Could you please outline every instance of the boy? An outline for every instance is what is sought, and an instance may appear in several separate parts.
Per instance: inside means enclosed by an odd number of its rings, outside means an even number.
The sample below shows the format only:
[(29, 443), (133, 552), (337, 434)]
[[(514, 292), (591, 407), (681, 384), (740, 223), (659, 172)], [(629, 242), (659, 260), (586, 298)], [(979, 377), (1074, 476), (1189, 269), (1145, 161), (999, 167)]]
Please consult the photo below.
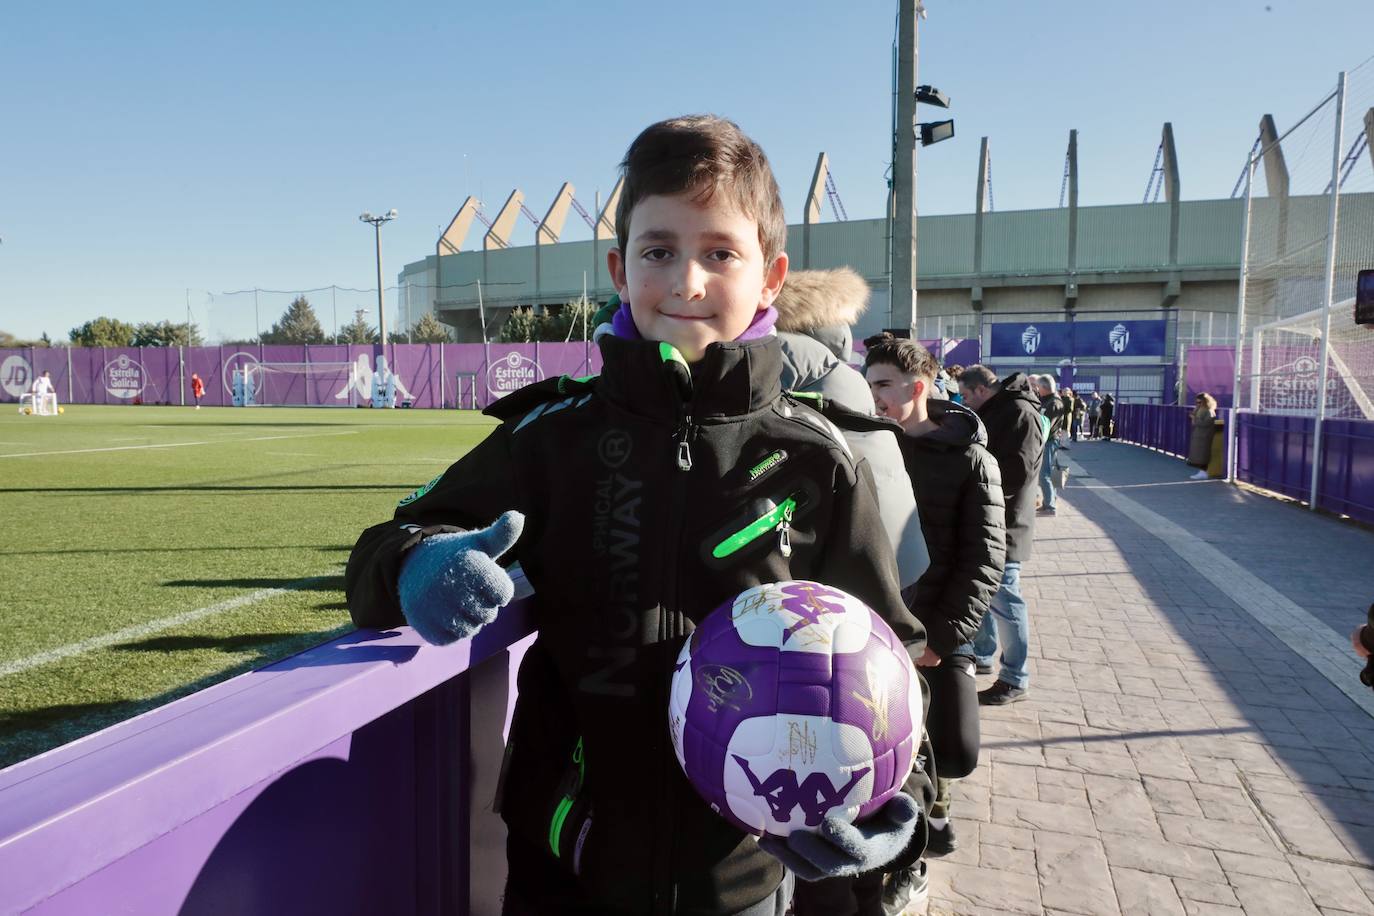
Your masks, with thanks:
[(805, 879), (866, 871), (892, 860), (911, 840), (919, 814), (913, 799), (901, 792), (868, 822), (851, 827), (829, 819), (800, 842), (758, 844), (714, 813), (689, 785), (673, 757), (667, 721), (668, 690), (676, 654), (695, 625), (725, 600), (759, 583), (809, 577), (852, 592), (889, 622), (915, 659), (924, 652), (924, 630), (902, 604), (865, 465), (852, 463), (834, 430), (809, 408), (782, 396), (772, 302), (786, 278), (785, 223), (775, 181), (762, 150), (729, 121), (696, 115), (651, 125), (632, 143), (623, 162), (624, 186), (617, 213), (617, 244), (607, 258), (622, 304), (602, 345), (604, 373), (594, 381), (551, 380), (523, 389), (489, 408), (504, 424), (433, 483), (402, 501), (394, 520), (364, 531), (350, 559), (345, 582), (353, 620), (362, 627), (408, 623), (433, 643), (463, 638), (491, 619), (514, 591), (495, 557), (518, 558), (534, 591), (539, 635), (522, 662), (499, 807), (508, 828), (507, 914), (594, 913), (782, 914), (789, 891), (782, 862)]
[[(903, 427), (902, 444), (930, 554), (931, 566), (904, 597), (928, 631), (928, 647), (918, 662), (932, 694), (927, 727), (935, 753), (938, 795), (929, 815), (927, 855), (948, 855), (958, 847), (949, 819), (953, 779), (968, 775), (977, 764), (980, 736), (972, 643), (1002, 578), (1005, 555), (1003, 483), (996, 460), (986, 448), (987, 434), (976, 413), (961, 404), (932, 396), (940, 368), (933, 356), (917, 343), (886, 334), (870, 340), (863, 368), (879, 413)], [(915, 871), (909, 876), (896, 873), (888, 879), (889, 892), (909, 880), (919, 892), (922, 876)]]

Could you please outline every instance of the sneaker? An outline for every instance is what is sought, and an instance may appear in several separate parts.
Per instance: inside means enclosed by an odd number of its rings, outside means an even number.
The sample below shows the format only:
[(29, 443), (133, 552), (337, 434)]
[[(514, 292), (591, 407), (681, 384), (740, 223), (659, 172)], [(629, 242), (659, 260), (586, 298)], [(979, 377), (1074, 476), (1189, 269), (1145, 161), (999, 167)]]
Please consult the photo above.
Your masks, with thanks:
[(977, 675), (988, 675), (992, 674), (994, 670), (994, 666), (992, 662), (985, 663), (981, 662), (977, 662), (975, 666), (975, 671)]
[(978, 693), (978, 700), (980, 705), (1000, 706), (1017, 702), (1025, 698), (1028, 693), (1028, 689), (1014, 686), (1000, 679), (990, 687)]
[(1053, 516), (1057, 515), (1057, 511), (1055, 507), (1042, 507), (1037, 510), (1037, 516)]
[(920, 861), (914, 866), (891, 873), (885, 877), (882, 901), (884, 916), (918, 916), (925, 913), (928, 896), (928, 879), (925, 861)]
[(1210, 477), (1206, 470), (1199, 470), (1191, 476), (1190, 479), (1195, 480), (1206, 480)]
[(938, 829), (932, 827), (928, 827), (928, 836), (924, 854), (931, 858), (939, 858), (950, 854), (960, 847), (952, 825), (952, 821), (947, 821), (943, 827)]

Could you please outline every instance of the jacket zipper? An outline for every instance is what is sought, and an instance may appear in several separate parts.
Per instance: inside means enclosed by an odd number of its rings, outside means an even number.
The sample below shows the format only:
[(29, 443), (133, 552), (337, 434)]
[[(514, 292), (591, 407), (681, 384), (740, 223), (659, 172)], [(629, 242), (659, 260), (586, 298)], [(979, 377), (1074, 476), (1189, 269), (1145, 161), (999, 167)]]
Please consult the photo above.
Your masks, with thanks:
[(790, 542), (790, 529), (800, 493), (793, 493), (778, 506), (720, 542), (712, 549), (712, 556), (717, 559), (722, 559), (731, 555), (771, 532), (777, 532), (779, 541), (779, 548), (783, 557), (790, 557), (792, 550)]
[[(672, 578), (666, 593), (672, 597), (673, 607), (665, 610), (661, 632), (667, 638), (677, 637), (682, 629), (676, 618), (681, 606), (680, 585), (676, 563), (681, 551), (687, 477), (693, 466), (692, 441), (698, 433), (691, 414), (690, 390), (682, 403), (679, 424), (674, 434), (675, 463), (678, 473), (673, 476), (673, 498), (671, 504), (669, 548), (666, 565)], [(676, 890), (672, 882), (672, 863), (676, 856), (674, 802), (670, 767), (676, 762), (670, 755), (666, 755), (661, 775), (664, 819), (663, 835), (667, 837), (667, 849), (659, 850), (663, 857), (657, 864), (658, 873), (654, 893), (654, 912), (673, 912), (676, 907)], [(674, 657), (668, 657), (666, 676), (670, 679)]]

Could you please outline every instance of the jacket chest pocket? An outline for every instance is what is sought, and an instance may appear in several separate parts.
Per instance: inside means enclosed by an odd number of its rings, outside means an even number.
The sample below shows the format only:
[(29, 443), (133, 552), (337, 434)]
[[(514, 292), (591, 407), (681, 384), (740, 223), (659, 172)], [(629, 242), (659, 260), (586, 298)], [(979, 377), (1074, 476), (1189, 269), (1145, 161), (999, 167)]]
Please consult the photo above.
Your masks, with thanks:
[(759, 495), (748, 499), (732, 513), (707, 528), (701, 540), (701, 559), (710, 568), (722, 568), (759, 561), (771, 555), (791, 560), (795, 546), (813, 541), (810, 536), (797, 530), (797, 520), (806, 516), (815, 498), (804, 483), (797, 483), (780, 487), (768, 495)]

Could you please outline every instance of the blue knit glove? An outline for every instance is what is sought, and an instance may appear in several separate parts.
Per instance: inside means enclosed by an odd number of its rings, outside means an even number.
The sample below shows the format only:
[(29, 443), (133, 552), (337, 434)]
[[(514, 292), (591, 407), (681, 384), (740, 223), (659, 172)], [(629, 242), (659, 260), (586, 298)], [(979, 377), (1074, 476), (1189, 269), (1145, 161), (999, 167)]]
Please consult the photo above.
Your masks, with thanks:
[(524, 516), (516, 511), (508, 511), (488, 528), (472, 532), (439, 534), (424, 539), (407, 553), (398, 582), (401, 607), (408, 623), (430, 644), (443, 645), (471, 636), (482, 626), (494, 620), (499, 609), (511, 601), (515, 591), (513, 579), (493, 560), (511, 549), (523, 530)]
[(795, 831), (784, 840), (769, 835), (759, 839), (759, 846), (778, 859), (800, 879), (813, 882), (832, 877), (853, 876), (885, 866), (899, 856), (911, 841), (919, 821), (920, 811), (916, 801), (900, 791), (871, 817), (862, 823), (850, 824), (833, 815), (824, 818), (818, 833)]

